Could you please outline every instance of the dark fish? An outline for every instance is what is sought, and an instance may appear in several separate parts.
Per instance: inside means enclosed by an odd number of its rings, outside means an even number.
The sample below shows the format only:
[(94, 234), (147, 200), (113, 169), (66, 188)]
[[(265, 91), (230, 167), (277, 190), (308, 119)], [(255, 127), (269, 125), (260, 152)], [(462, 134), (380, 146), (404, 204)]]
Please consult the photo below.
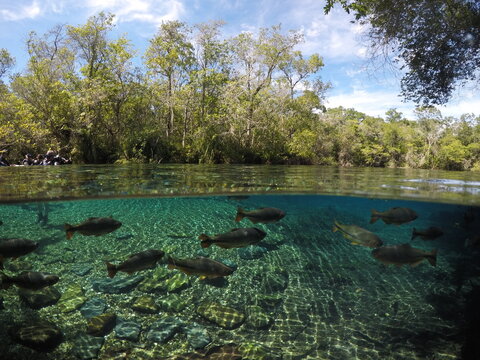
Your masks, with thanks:
[(349, 225), (341, 224), (336, 221), (333, 230), (334, 232), (338, 230), (341, 232), (344, 237), (351, 241), (352, 244), (357, 245), (361, 245), (374, 248), (381, 246), (383, 242), (377, 235), (367, 230), (362, 228), (355, 225)]
[(0, 269), (3, 269), (3, 262), (5, 258), (11, 258), (15, 259), (19, 257), (27, 254), (33, 251), (38, 248), (39, 244), (36, 242), (27, 239), (15, 238), (13, 239), (0, 239)]
[(377, 211), (372, 208), (371, 213), (372, 213), (370, 223), (375, 223), (378, 219), (382, 219), (385, 224), (393, 224), (398, 225), (409, 222), (415, 220), (418, 216), (414, 210), (407, 208), (399, 207), (395, 207), (382, 212)]
[(240, 207), (238, 207), (236, 216), (235, 221), (237, 222), (241, 221), (244, 217), (248, 218), (253, 224), (260, 223), (272, 223), (277, 221), (283, 218), (287, 214), (280, 209), (276, 208), (262, 208), (255, 210), (250, 211), (246, 211)]
[(231, 196), (227, 196), (227, 199), (231, 200), (240, 201), (245, 200), (249, 198), (249, 196), (243, 195), (229, 195)]
[(20, 288), (31, 290), (38, 290), (48, 286), (51, 286), (59, 281), (59, 276), (51, 274), (42, 272), (26, 271), (16, 276), (11, 277), (4, 274), (1, 275), (2, 280), (1, 289), (8, 289), (11, 285), (15, 285)]
[(200, 276), (200, 280), (207, 279), (211, 279), (231, 275), (235, 270), (231, 268), (222, 263), (208, 258), (202, 257), (183, 259), (175, 259), (169, 256), (168, 261), (168, 269), (177, 269), (189, 275), (196, 275)]
[(0, 220), (0, 226), (3, 225), (3, 221)]
[(480, 235), (477, 235), (467, 238), (464, 245), (466, 246), (464, 247), (474, 247), (472, 248), (480, 247)]
[(78, 232), (83, 235), (92, 236), (90, 235), (98, 236), (110, 233), (114, 231), (120, 227), (122, 223), (110, 217), (91, 217), (82, 223), (77, 225), (65, 224), (66, 236), (68, 240), (73, 236), (74, 232)]
[(443, 235), (443, 231), (440, 229), (436, 227), (430, 227), (426, 229), (418, 229), (414, 228), (413, 227), (411, 240), (413, 240), (418, 236), (425, 240), (433, 240)]
[(435, 249), (430, 252), (415, 248), (412, 247), (408, 244), (401, 244), (403, 245), (386, 246), (375, 249), (372, 251), (372, 255), (379, 261), (385, 264), (393, 264), (399, 266), (406, 264), (410, 264), (411, 266), (415, 266), (421, 263), (426, 258), (432, 266), (436, 266), (437, 250)]
[(257, 228), (234, 228), (229, 232), (222, 234), (218, 234), (212, 237), (202, 233), (199, 237), (200, 240), (202, 240), (201, 245), (204, 248), (206, 248), (213, 244), (225, 249), (234, 248), (239, 248), (258, 243), (266, 236), (265, 232)]
[(164, 252), (160, 250), (151, 249), (130, 255), (128, 259), (120, 264), (116, 265), (106, 262), (108, 274), (110, 278), (114, 277), (118, 271), (127, 272), (125, 273), (131, 274), (134, 272), (155, 267), (156, 263), (164, 256)]

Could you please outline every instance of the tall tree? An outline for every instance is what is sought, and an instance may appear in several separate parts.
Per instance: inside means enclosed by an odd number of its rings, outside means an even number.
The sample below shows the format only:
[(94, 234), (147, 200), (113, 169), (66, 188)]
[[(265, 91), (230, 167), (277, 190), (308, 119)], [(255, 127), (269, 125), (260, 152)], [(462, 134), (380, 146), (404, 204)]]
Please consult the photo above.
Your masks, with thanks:
[(480, 54), (480, 2), (469, 0), (328, 0), (324, 11), (329, 12), (335, 3), (340, 3), (347, 12), (353, 12), (358, 22), (371, 24), (369, 36), (374, 48), (380, 48), (387, 52), (393, 50), (400, 60), (406, 73), (401, 81), (402, 93), (405, 98), (422, 104), (442, 104), (448, 101), (455, 87), (471, 80), (479, 82)]

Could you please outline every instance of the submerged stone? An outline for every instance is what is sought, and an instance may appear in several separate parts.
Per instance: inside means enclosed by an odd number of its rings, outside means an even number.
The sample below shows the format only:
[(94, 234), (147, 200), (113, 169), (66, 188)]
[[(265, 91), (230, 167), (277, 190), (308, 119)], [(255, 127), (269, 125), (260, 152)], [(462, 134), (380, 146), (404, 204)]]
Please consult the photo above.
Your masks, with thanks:
[(272, 351), (263, 345), (255, 343), (243, 343), (237, 348), (242, 356), (242, 360), (273, 360), (276, 358), (271, 355)]
[(206, 329), (202, 326), (194, 322), (194, 323), (186, 325), (183, 329), (187, 337), (188, 343), (195, 349), (199, 349), (203, 348), (208, 345), (212, 341)]
[(245, 260), (249, 260), (261, 258), (267, 251), (267, 249), (261, 246), (258, 246), (254, 245), (256, 246), (251, 246), (243, 248), (238, 249), (238, 253), (239, 257)]
[(52, 323), (42, 320), (32, 323), (15, 326), (9, 330), (9, 335), (15, 342), (40, 352), (49, 352), (55, 349), (63, 340), (63, 335), (59, 328)]
[(163, 311), (174, 312), (179, 312), (183, 310), (188, 304), (188, 300), (187, 300), (183, 297), (177, 294), (170, 294), (170, 295), (158, 301), (158, 304)]
[(283, 300), (283, 296), (280, 294), (257, 294), (254, 300), (255, 304), (265, 309), (272, 309), (279, 305)]
[(146, 295), (143, 295), (136, 299), (132, 305), (132, 309), (139, 312), (149, 314), (153, 314), (157, 313), (159, 309), (155, 302), (154, 298), (150, 296)]
[(83, 289), (80, 285), (76, 284), (70, 284), (62, 295), (57, 304), (58, 309), (62, 312), (66, 313), (71, 312), (79, 308), (84, 304), (87, 299), (84, 295)]
[(76, 339), (74, 343), (73, 350), (74, 353), (77, 358), (83, 360), (93, 359), (97, 358), (99, 352), (104, 342), (104, 337), (94, 337), (84, 334), (80, 334)]
[(116, 277), (112, 279), (108, 278), (98, 279), (92, 281), (92, 286), (95, 291), (111, 294), (117, 294), (126, 293), (134, 289), (144, 278), (142, 275), (135, 275), (137, 276)]
[(140, 335), (141, 329), (141, 325), (133, 321), (129, 320), (117, 319), (117, 324), (114, 329), (115, 331), (116, 337), (121, 339), (128, 340), (134, 342), (138, 341)]
[(287, 288), (288, 284), (288, 273), (279, 269), (275, 269), (275, 271), (270, 272), (266, 272), (263, 278), (262, 289), (264, 293), (281, 292)]
[(151, 325), (146, 337), (148, 341), (164, 343), (171, 339), (177, 332), (181, 331), (184, 324), (182, 320), (174, 317), (165, 317), (155, 322)]
[(94, 336), (99, 337), (103, 336), (107, 334), (115, 327), (116, 323), (116, 315), (111, 313), (106, 313), (104, 314), (98, 315), (88, 320), (87, 325), (87, 334)]
[(84, 303), (85, 304), (81, 307), (80, 311), (83, 316), (88, 319), (101, 314), (106, 310), (107, 304), (104, 299), (98, 298), (93, 298)]
[(229, 307), (216, 303), (207, 302), (202, 304), (197, 308), (197, 312), (203, 317), (208, 320), (215, 323), (220, 326), (226, 329), (234, 329), (238, 327), (243, 323), (245, 319), (245, 315), (239, 311), (230, 307)]
[(170, 292), (176, 292), (181, 290), (189, 286), (189, 277), (183, 273), (177, 273), (170, 278), (166, 280), (165, 285), (166, 283), (167, 291)]
[(251, 305), (246, 307), (245, 311), (247, 315), (246, 324), (248, 327), (256, 329), (263, 329), (268, 327), (272, 323), (273, 319), (259, 306)]
[(153, 273), (152, 276), (147, 278), (140, 283), (137, 289), (143, 292), (149, 293), (153, 293), (164, 292), (167, 290), (167, 286), (163, 280), (169, 276), (170, 272), (164, 267), (157, 267)]
[(20, 299), (29, 307), (33, 309), (40, 309), (44, 307), (56, 304), (60, 298), (61, 294), (56, 288), (52, 286), (53, 287), (47, 287), (43, 289), (35, 291), (19, 288), (18, 292)]
[(93, 266), (87, 263), (82, 263), (84, 264), (76, 264), (72, 266), (71, 271), (75, 274), (79, 276), (84, 276), (91, 272), (91, 271), (93, 268)]

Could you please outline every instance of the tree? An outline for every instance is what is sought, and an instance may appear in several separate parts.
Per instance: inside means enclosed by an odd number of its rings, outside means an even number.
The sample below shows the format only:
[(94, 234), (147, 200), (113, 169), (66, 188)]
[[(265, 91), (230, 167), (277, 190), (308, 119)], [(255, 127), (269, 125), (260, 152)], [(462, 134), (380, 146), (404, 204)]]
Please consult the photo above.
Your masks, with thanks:
[(15, 65), (15, 59), (11, 57), (10, 53), (5, 49), (1, 47), (0, 52), (0, 81), (7, 71)]
[(402, 94), (406, 99), (425, 104), (443, 104), (448, 101), (456, 87), (468, 81), (479, 81), (480, 53), (480, 2), (471, 0), (327, 0), (324, 12), (329, 13), (335, 3), (340, 3), (347, 12), (354, 12), (357, 21), (371, 24), (369, 35), (373, 47), (388, 52), (393, 49), (406, 73), (401, 80)]

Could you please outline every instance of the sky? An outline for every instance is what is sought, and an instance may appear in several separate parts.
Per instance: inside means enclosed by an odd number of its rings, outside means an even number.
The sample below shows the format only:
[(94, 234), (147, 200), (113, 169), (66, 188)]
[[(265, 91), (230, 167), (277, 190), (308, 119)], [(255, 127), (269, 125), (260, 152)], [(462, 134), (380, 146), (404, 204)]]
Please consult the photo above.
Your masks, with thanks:
[[(337, 6), (328, 16), (323, 12), (324, 0), (0, 0), (0, 48), (5, 48), (15, 57), (17, 62), (14, 72), (24, 71), (27, 60), (26, 41), (29, 32), (36, 31), (40, 36), (58, 24), (84, 25), (89, 17), (103, 11), (115, 14), (116, 27), (111, 39), (118, 35), (124, 35), (131, 40), (139, 55), (143, 53), (162, 22), (169, 20), (179, 20), (190, 25), (216, 20), (224, 20), (223, 35), (227, 37), (237, 35), (244, 31), (252, 31), (280, 24), (284, 30), (298, 30), (303, 32), (305, 40), (298, 48), (306, 56), (316, 53), (323, 57), (325, 65), (321, 72), (322, 80), (332, 83), (332, 89), (327, 92), (326, 103), (327, 108), (339, 106), (355, 109), (373, 116), (383, 116), (388, 109), (395, 108), (409, 118), (414, 118), (415, 103), (403, 102), (399, 95), (401, 74), (398, 69), (372, 62), (365, 33), (366, 28), (352, 22), (353, 18)], [(457, 90), (449, 103), (438, 107), (444, 116), (459, 116), (465, 113), (480, 115), (480, 89), (472, 85)]]

